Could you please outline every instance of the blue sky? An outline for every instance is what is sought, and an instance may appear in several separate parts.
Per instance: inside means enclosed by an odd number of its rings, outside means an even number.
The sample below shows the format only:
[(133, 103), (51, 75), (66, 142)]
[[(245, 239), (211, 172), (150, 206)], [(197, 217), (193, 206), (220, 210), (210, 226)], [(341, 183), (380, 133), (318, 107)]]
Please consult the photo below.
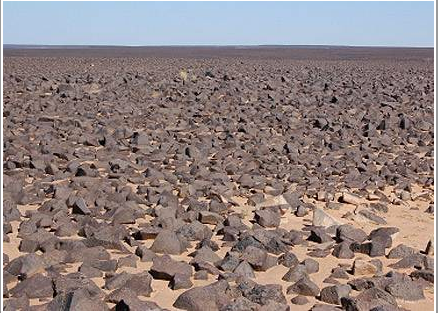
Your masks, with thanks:
[(183, 2), (14, 2), (4, 1), (3, 6), (3, 31), (5, 44), (117, 45), (247, 45), (272, 44), (313, 45), (419, 46), (434, 46), (434, 2)]

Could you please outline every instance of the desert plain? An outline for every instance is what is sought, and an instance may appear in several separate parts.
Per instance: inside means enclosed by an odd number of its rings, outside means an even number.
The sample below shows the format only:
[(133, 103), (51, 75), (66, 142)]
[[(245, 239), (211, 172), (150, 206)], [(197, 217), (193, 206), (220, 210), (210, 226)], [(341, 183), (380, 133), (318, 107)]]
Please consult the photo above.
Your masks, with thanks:
[(160, 47), (152, 48), (83, 47), (33, 48), (5, 48), (3, 62), (3, 310), (293, 310), (434, 310), (434, 76), (433, 49), (322, 47)]

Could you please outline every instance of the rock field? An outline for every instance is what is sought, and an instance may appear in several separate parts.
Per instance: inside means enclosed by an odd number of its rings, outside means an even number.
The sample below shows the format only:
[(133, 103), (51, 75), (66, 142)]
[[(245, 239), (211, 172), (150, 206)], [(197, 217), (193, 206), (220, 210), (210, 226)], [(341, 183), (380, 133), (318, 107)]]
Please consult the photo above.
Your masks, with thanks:
[(309, 58), (272, 57), (265, 54), (261, 57), (218, 55), (214, 52), (205, 57), (145, 55), (109, 56), (34, 53), (6, 54), (3, 61), (3, 310), (434, 310), (434, 80), (432, 52), (410, 57), (401, 50), (395, 54), (332, 58), (319, 51)]

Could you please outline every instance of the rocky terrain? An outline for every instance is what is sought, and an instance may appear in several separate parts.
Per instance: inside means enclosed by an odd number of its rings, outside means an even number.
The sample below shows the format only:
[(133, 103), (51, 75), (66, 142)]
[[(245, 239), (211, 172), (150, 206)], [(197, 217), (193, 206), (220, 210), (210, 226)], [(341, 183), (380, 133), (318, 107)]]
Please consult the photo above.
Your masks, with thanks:
[(434, 85), (433, 50), (346, 50), (317, 49), (313, 52), (302, 50), (253, 49), (247, 58), (244, 50), (201, 50), (194, 54), (155, 50), (125, 54), (109, 48), (103, 51), (43, 50), (5, 51), (3, 85), (3, 310), (430, 310), (434, 309)]

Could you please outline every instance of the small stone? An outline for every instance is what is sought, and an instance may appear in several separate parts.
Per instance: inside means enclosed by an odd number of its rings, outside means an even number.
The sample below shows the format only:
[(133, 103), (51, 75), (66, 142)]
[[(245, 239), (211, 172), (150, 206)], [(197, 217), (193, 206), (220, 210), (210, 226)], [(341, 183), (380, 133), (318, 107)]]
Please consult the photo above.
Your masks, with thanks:
[(352, 268), (353, 275), (374, 275), (378, 272), (376, 266), (362, 259), (355, 259)]
[(342, 302), (340, 301), (342, 297), (348, 297), (351, 290), (351, 287), (347, 285), (335, 285), (333, 286), (324, 287), (321, 291), (320, 294), (320, 300), (327, 303), (334, 304), (339, 304)]
[(180, 273), (176, 273), (171, 280), (169, 284), (169, 286), (172, 290), (187, 289), (192, 287), (193, 285), (193, 283), (191, 281), (190, 276)]
[(362, 203), (362, 199), (356, 195), (351, 193), (345, 192), (343, 192), (341, 200), (346, 203), (356, 205), (358, 205)]
[(255, 275), (253, 270), (249, 263), (245, 261), (243, 261), (234, 269), (233, 273), (235, 273), (235, 274), (249, 278), (255, 278)]
[(172, 259), (169, 255), (164, 255), (153, 259), (153, 264), (150, 270), (151, 275), (156, 279), (170, 280), (178, 273), (184, 276), (192, 276), (192, 267), (185, 262), (181, 261), (176, 261)]
[(297, 305), (304, 305), (308, 303), (309, 303), (309, 302), (306, 296), (299, 295), (291, 299), (291, 303)]
[(343, 223), (338, 221), (338, 220), (327, 213), (320, 209), (316, 208), (313, 212), (313, 220), (312, 222), (313, 226), (320, 226), (327, 227), (335, 225), (339, 225)]
[(168, 230), (162, 230), (157, 236), (152, 245), (150, 249), (154, 252), (174, 255), (178, 255), (185, 251), (186, 251), (178, 237), (175, 232)]
[(204, 270), (199, 270), (201, 271), (197, 271), (194, 275), (194, 279), (197, 280), (207, 280), (209, 275), (208, 276), (208, 271)]
[(282, 278), (282, 280), (289, 282), (296, 282), (302, 278), (308, 276), (308, 274), (306, 268), (303, 264), (298, 264), (288, 270), (288, 271)]
[(404, 257), (418, 252), (414, 249), (403, 244), (401, 244), (395, 247), (396, 248), (391, 249), (387, 256), (387, 258), (392, 259), (400, 259)]
[(297, 265), (298, 263), (299, 265), (299, 261), (295, 254), (291, 252), (286, 252), (278, 258), (278, 263), (281, 264), (286, 267), (290, 267), (289, 268)]
[(303, 277), (294, 284), (287, 288), (287, 294), (291, 294), (294, 293), (305, 296), (312, 296), (314, 297), (319, 295), (320, 291), (319, 287), (314, 283), (307, 277)]
[(367, 238), (368, 237), (366, 233), (361, 229), (356, 228), (350, 225), (346, 224), (347, 225), (342, 225), (337, 228), (336, 235), (338, 241), (351, 241), (360, 243), (364, 242)]
[(305, 258), (300, 264), (304, 265), (306, 270), (308, 274), (317, 273), (319, 270), (319, 264), (316, 260), (309, 258)]
[(259, 210), (255, 212), (255, 219), (259, 225), (263, 226), (264, 227), (278, 227), (280, 224), (280, 213), (275, 211), (276, 210), (269, 209), (265, 209), (263, 210)]
[(308, 240), (313, 241), (318, 243), (322, 243), (329, 242), (333, 241), (333, 240), (330, 235), (329, 236), (323, 228), (317, 228), (311, 230), (311, 234), (308, 239)]
[(224, 218), (220, 215), (216, 213), (208, 211), (201, 211), (199, 214), (199, 221), (204, 224), (209, 224), (213, 225), (222, 224), (224, 220)]
[(79, 198), (74, 202), (72, 213), (74, 214), (78, 214), (89, 215), (92, 213), (91, 211), (87, 206), (84, 199), (83, 198)]
[(432, 239), (431, 238), (428, 242), (424, 252), (426, 255), (430, 255), (433, 256), (434, 254), (434, 240)]
[(343, 241), (334, 247), (332, 254), (334, 256), (340, 259), (350, 259), (354, 258), (355, 254), (354, 253), (350, 248), (350, 243), (345, 241)]

